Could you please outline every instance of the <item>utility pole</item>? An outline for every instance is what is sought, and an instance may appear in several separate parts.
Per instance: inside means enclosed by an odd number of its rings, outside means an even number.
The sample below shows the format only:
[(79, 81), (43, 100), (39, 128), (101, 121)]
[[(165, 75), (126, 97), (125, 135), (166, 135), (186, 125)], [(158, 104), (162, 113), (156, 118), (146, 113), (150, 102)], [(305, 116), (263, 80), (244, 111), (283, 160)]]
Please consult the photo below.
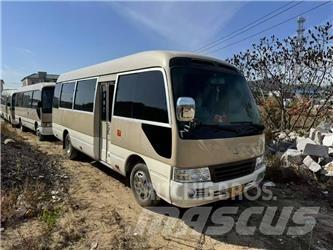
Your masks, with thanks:
[[(301, 60), (302, 60), (303, 52), (304, 34), (305, 29), (304, 28), (305, 18), (301, 16), (300, 15), (297, 19), (298, 28), (297, 31), (298, 36), (297, 37), (297, 45), (296, 50), (298, 55), (298, 59)], [(300, 74), (301, 70), (301, 66), (298, 64), (296, 64), (294, 69), (294, 73), (297, 77)]]
[(298, 37), (298, 46), (299, 50), (301, 50), (303, 45), (303, 40), (305, 28), (304, 30), (304, 24), (306, 19), (304, 17), (300, 16), (297, 19), (298, 27), (297, 31)]

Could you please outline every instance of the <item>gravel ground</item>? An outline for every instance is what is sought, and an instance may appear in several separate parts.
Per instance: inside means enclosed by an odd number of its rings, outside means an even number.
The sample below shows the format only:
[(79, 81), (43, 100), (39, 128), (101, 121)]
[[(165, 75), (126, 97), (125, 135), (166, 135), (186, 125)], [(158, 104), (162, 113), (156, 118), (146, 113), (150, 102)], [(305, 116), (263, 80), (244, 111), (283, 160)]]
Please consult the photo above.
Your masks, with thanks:
[[(185, 218), (166, 216), (160, 211), (145, 209), (137, 205), (125, 178), (84, 156), (75, 162), (63, 158), (61, 143), (55, 140), (40, 142), (31, 132), (21, 132), (4, 123), (1, 133), (1, 197), (2, 201), (1, 222), (1, 249), (141, 249), (247, 249), (251, 248), (278, 249), (333, 249), (333, 211), (331, 195), (333, 190), (319, 191), (313, 187), (298, 183), (280, 183), (271, 189), (275, 198), (267, 201), (262, 199), (237, 201), (222, 201), (199, 208), (209, 211), (208, 221), (196, 225)], [(301, 207), (320, 207), (313, 231), (301, 236), (291, 236), (285, 232), (281, 235), (268, 235), (260, 228), (265, 212), (249, 217), (248, 225), (256, 228), (254, 235), (241, 235), (237, 230), (237, 225), (232, 226), (225, 234), (217, 229), (218, 235), (210, 235), (207, 230), (211, 226), (222, 226), (224, 221), (218, 223), (212, 214), (222, 208), (236, 207), (238, 212), (227, 218), (239, 222), (243, 211), (251, 208), (258, 212), (261, 208), (265, 211), (272, 207), (277, 209), (277, 218), (274, 218), (273, 225), (278, 219), (280, 212), (286, 207), (292, 207), (293, 211)], [(159, 210), (177, 211), (182, 217), (194, 211), (190, 209), (180, 209), (162, 202)], [(284, 219), (288, 220), (287, 226), (296, 224), (284, 214)], [(7, 138), (15, 139), (15, 142), (4, 144)], [(29, 200), (34, 205), (26, 204)], [(205, 230), (201, 234), (200, 227)], [(23, 210), (18, 207), (28, 207)], [(30, 208), (34, 212), (28, 212)]]

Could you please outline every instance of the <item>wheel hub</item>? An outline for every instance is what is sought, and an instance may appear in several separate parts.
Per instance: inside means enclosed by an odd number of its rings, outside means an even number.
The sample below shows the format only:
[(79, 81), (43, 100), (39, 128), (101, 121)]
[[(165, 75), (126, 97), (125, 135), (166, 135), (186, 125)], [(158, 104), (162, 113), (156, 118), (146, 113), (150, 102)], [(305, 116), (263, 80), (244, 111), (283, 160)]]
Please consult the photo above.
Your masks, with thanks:
[(144, 200), (148, 199), (150, 191), (150, 187), (146, 175), (143, 171), (137, 171), (134, 176), (134, 187), (135, 191), (140, 199)]

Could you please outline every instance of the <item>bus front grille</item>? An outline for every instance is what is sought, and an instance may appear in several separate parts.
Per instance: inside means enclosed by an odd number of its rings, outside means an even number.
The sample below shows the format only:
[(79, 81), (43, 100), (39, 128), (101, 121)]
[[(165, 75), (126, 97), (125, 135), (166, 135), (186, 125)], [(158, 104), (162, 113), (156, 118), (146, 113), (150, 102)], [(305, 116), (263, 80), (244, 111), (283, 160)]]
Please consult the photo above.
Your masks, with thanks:
[(252, 160), (248, 160), (239, 162), (235, 162), (226, 164), (211, 166), (209, 167), (212, 181), (217, 182), (229, 180), (237, 178), (248, 175), (254, 172), (256, 161), (255, 159), (250, 159)]

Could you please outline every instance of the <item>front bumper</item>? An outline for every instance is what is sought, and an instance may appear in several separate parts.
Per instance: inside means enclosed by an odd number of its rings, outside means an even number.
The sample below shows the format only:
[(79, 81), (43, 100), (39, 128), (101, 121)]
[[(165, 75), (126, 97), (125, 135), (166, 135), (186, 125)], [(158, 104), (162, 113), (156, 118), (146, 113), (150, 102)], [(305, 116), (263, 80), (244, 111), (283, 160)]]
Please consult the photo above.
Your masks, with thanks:
[(248, 175), (227, 181), (217, 182), (188, 183), (182, 183), (171, 180), (170, 185), (170, 191), (171, 203), (179, 207), (187, 208), (190, 207), (198, 206), (214, 202), (219, 200), (223, 200), (231, 198), (229, 194), (230, 189), (241, 185), (244, 187), (243, 192), (251, 189), (255, 187), (263, 180), (266, 169), (266, 166), (264, 166), (259, 169)]

